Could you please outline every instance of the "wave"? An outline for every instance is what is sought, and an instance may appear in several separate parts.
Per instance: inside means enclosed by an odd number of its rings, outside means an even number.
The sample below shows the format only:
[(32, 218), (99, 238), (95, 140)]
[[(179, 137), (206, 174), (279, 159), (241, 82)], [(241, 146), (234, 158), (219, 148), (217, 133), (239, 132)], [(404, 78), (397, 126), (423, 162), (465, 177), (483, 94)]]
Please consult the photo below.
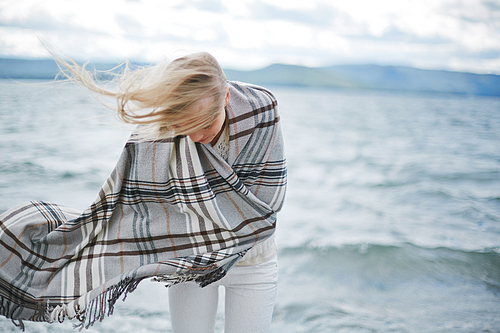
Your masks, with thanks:
[(365, 276), (374, 281), (383, 281), (387, 283), (396, 280), (421, 279), (448, 280), (456, 278), (479, 281), (483, 282), (486, 286), (500, 296), (500, 252), (498, 248), (485, 249), (481, 251), (466, 251), (443, 247), (435, 248), (426, 248), (407, 243), (397, 245), (388, 245), (368, 244), (319, 247), (307, 246), (281, 248), (279, 253), (280, 259), (286, 266), (290, 265), (296, 270), (308, 269), (314, 271), (318, 274), (336, 275), (351, 274)]

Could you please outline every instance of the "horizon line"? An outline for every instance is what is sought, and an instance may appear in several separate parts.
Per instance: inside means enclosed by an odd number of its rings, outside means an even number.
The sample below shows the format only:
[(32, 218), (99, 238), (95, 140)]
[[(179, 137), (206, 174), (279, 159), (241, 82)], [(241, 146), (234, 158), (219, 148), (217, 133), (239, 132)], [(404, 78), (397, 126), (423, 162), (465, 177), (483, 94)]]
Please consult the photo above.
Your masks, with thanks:
[[(381, 64), (365, 62), (367, 63), (349, 63), (335, 64), (324, 66), (320, 66), (314, 67), (300, 64), (282, 63), (277, 62), (254, 69), (244, 69), (226, 68), (222, 66), (223, 70), (227, 70), (241, 72), (251, 72), (263, 70), (270, 67), (278, 65), (294, 67), (299, 67), (311, 69), (325, 69), (344, 66), (363, 66), (386, 67), (391, 67), (408, 68), (425, 71), (437, 71), (455, 73), (459, 73), (481, 75), (490, 75), (499, 76), (500, 73), (488, 72), (476, 72), (463, 70), (459, 70), (440, 68), (425, 68), (408, 65), (398, 64)], [(156, 62), (151, 62), (136, 60), (129, 60), (118, 61), (114, 60), (107, 60), (89, 61), (89, 64), (98, 64), (103, 65), (107, 64), (116, 66), (117, 64), (121, 64), (127, 61), (133, 64), (153, 64)], [(48, 57), (29, 57), (7, 56), (0, 56), (0, 60), (11, 60), (34, 61), (47, 61), (52, 60), (55, 62), (54, 58)], [(78, 59), (77, 62), (84, 62)]]

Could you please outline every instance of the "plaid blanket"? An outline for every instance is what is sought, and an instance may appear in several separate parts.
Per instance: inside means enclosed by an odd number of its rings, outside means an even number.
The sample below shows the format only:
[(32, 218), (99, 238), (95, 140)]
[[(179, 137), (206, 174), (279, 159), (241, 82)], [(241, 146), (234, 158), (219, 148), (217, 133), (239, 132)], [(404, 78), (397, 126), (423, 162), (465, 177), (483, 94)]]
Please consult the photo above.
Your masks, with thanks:
[(23, 326), (22, 320), (55, 322), (75, 318), (80, 321), (79, 327), (88, 327), (112, 312), (116, 300), (134, 290), (140, 281), (146, 278), (154, 278), (169, 285), (194, 280), (203, 286), (222, 278), (249, 248), (273, 234), (276, 224), (277, 214), (283, 203), (286, 186), (286, 168), (280, 124), (274, 96), (264, 88), (231, 81), (231, 98), (227, 108), (230, 143), (228, 161), (223, 160), (210, 145), (195, 143), (185, 136), (153, 142), (138, 141), (131, 135), (116, 166), (102, 187), (96, 200), (83, 213), (60, 205), (38, 201), (24, 203), (0, 215), (0, 314), (12, 319), (15, 324)]

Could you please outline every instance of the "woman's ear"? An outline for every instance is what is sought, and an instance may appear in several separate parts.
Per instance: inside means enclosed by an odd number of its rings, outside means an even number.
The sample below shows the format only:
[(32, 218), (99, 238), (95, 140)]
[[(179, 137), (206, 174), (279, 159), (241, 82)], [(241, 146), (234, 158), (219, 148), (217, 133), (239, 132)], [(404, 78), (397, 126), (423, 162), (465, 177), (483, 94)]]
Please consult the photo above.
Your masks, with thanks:
[(230, 88), (228, 85), (227, 89), (227, 93), (225, 99), (225, 106), (227, 106), (229, 102), (230, 98)]

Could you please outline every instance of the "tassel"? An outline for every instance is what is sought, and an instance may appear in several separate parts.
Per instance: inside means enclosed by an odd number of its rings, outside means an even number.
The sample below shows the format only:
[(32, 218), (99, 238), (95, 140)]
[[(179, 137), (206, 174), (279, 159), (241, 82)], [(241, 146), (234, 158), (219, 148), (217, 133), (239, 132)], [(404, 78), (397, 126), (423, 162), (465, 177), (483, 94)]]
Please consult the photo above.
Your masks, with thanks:
[(80, 330), (84, 328), (87, 329), (98, 321), (102, 321), (105, 317), (113, 314), (116, 301), (123, 295), (123, 302), (129, 293), (134, 291), (143, 279), (143, 278), (135, 280), (132, 278), (126, 278), (116, 285), (109, 288), (106, 291), (95, 298), (87, 305), (85, 309), (76, 311), (78, 314), (77, 319), (81, 322), (73, 327)]

